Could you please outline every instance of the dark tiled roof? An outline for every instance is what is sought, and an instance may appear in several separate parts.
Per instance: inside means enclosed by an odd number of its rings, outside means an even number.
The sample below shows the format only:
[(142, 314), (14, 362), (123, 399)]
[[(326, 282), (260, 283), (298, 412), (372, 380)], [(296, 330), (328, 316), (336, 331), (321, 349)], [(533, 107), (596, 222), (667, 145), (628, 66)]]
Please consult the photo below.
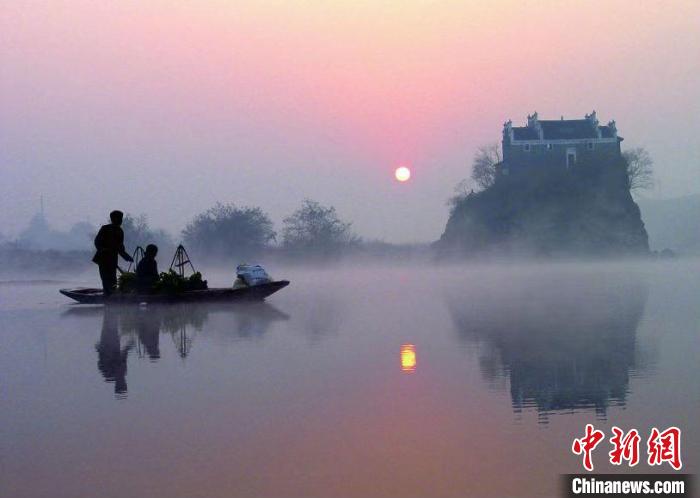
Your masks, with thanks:
[[(543, 140), (577, 140), (594, 139), (598, 138), (596, 127), (600, 130), (601, 138), (616, 138), (615, 130), (609, 126), (594, 125), (594, 121), (588, 119), (568, 120), (540, 120), (535, 122), (541, 127), (543, 135)], [(525, 126), (523, 127), (512, 127), (513, 137), (514, 140), (540, 140), (536, 126)]]
[(590, 121), (585, 120), (543, 120), (539, 121), (542, 128), (545, 140), (549, 139), (553, 140), (562, 139), (578, 139), (597, 138), (596, 132)]
[(601, 134), (602, 134), (602, 138), (613, 138), (614, 136), (612, 131), (609, 126), (600, 126)]
[(539, 139), (537, 132), (533, 128), (523, 127), (512, 127), (514, 140), (535, 140)]

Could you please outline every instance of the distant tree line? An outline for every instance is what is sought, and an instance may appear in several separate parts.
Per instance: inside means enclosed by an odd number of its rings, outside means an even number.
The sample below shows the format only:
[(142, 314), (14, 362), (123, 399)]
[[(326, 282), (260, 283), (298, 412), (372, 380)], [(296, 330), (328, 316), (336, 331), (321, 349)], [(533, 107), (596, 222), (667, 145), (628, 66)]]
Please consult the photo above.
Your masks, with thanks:
[(260, 254), (261, 251), (274, 250), (291, 257), (331, 257), (339, 255), (358, 244), (360, 239), (352, 230), (352, 223), (341, 220), (333, 206), (325, 206), (313, 200), (305, 199), (299, 208), (283, 220), (280, 244), (276, 245), (278, 238), (273, 223), (267, 214), (259, 207), (239, 206), (232, 204), (218, 204), (195, 217), (182, 232), (183, 242), (199, 255), (221, 259), (233, 256), (246, 258)]
[[(197, 256), (217, 260), (257, 258), (264, 252), (274, 252), (278, 255), (293, 258), (333, 258), (359, 246), (361, 239), (353, 232), (351, 223), (341, 219), (334, 206), (325, 206), (314, 200), (304, 199), (301, 206), (283, 220), (279, 239), (273, 223), (268, 214), (259, 207), (243, 206), (219, 203), (195, 216), (182, 230), (180, 239), (188, 250)], [(174, 252), (177, 241), (166, 230), (151, 228), (145, 215), (135, 215), (126, 213), (122, 225), (127, 251), (132, 252), (138, 245), (143, 247), (152, 243), (158, 245), (161, 255), (166, 258)], [(80, 223), (81, 237), (75, 248), (89, 252), (94, 249), (92, 243), (98, 228), (88, 223)], [(31, 233), (34, 239), (43, 240), (54, 232), (42, 216), (40, 223), (35, 219), (26, 233)], [(22, 239), (11, 241), (2, 236), (0, 243), (8, 248), (23, 250), (36, 249), (64, 249), (61, 247), (55, 248), (48, 244), (39, 248), (31, 246)]]

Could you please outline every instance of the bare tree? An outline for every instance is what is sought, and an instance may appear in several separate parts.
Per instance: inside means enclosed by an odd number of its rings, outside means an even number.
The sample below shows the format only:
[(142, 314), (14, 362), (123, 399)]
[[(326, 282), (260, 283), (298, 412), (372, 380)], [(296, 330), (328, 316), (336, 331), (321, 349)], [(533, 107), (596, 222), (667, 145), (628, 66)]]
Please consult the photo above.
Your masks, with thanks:
[(472, 164), (472, 172), (471, 177), (481, 189), (486, 189), (493, 185), (496, 179), (496, 167), (502, 160), (500, 148), (497, 143), (491, 144), (479, 147), (474, 156)]
[(631, 191), (638, 190), (644, 190), (649, 189), (654, 185), (653, 176), (653, 160), (648, 152), (642, 147), (638, 147), (623, 152), (623, 157), (626, 163), (627, 174), (628, 178), (628, 186)]
[(464, 178), (456, 184), (453, 191), (453, 195), (448, 199), (447, 204), (452, 210), (464, 200), (474, 193), (474, 183), (472, 179), (468, 178)]
[(360, 240), (351, 230), (351, 223), (345, 222), (339, 218), (334, 207), (326, 207), (315, 201), (305, 199), (300, 207), (290, 216), (284, 219), (283, 238), (283, 246), (293, 251), (301, 251), (311, 254), (330, 253), (355, 244)]

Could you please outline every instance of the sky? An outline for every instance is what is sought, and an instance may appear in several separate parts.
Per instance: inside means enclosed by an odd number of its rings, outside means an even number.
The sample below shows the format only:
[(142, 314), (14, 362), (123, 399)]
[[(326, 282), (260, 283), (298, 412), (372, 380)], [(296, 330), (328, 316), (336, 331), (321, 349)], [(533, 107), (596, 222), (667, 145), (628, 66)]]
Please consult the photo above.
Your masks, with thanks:
[[(456, 183), (470, 174), (470, 162), (477, 146), (500, 141), (503, 122), (511, 118), (517, 127), (535, 110), (541, 119), (580, 118), (595, 109), (602, 123), (615, 118), (624, 148), (645, 146), (655, 160), (656, 186), (644, 197), (665, 198), (700, 193), (700, 1), (469, 1), (370, 0), (334, 1), (196, 0), (96, 2), (92, 0), (11, 0), (0, 3), (0, 234), (15, 236), (36, 212), (43, 195), (49, 223), (63, 229), (78, 221), (105, 222), (110, 209), (147, 215), (151, 225), (178, 233), (194, 215), (220, 202), (263, 207), (278, 226), (306, 197), (334, 206), (362, 237), (393, 242), (433, 241), (440, 236), (448, 216), (447, 202)], [(410, 182), (398, 183), (392, 173), (401, 164), (413, 170)]]

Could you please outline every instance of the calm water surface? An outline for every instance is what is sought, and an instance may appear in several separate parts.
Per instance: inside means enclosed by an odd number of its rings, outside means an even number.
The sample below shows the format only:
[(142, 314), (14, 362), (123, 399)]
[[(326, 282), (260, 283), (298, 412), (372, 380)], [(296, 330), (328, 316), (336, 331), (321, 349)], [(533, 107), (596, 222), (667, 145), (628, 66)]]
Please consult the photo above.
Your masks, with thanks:
[[(56, 289), (86, 282), (22, 282), (3, 280), (0, 290), (0, 497), (375, 497), (557, 496), (560, 474), (581, 472), (581, 460), (569, 451), (573, 437), (580, 437), (587, 421), (609, 434), (611, 425), (639, 429), (645, 440), (650, 427), (682, 427), (684, 472), (696, 473), (700, 459), (700, 263), (691, 260), (647, 265), (455, 266), (435, 270), (425, 266), (394, 268), (362, 267), (326, 270), (272, 268), (276, 276), (291, 278), (293, 284), (263, 304), (244, 306), (160, 306), (113, 308), (70, 306)], [(606, 463), (609, 448), (601, 446), (593, 456), (597, 472), (620, 472)], [(231, 275), (209, 272), (210, 283), (226, 284)], [(643, 461), (634, 472), (652, 471)]]

